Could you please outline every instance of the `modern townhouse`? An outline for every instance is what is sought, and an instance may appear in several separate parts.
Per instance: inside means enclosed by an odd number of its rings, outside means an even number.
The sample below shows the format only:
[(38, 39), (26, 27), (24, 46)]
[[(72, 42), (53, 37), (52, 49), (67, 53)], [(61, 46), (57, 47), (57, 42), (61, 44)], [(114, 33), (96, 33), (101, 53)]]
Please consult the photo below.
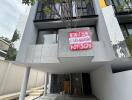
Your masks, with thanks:
[[(51, 4), (52, 6), (57, 5), (59, 10), (60, 15), (63, 11), (63, 18), (65, 18), (65, 22), (61, 19), (54, 13), (46, 14), (44, 13), (43, 8), (45, 5), (38, 1), (32, 6), (27, 22), (22, 40), (19, 51), (17, 56), (16, 63), (20, 63), (25, 65), (26, 69), (24, 79), (22, 85), (21, 91), (20, 100), (24, 100), (29, 74), (31, 68), (39, 70), (46, 72), (45, 79), (45, 90), (44, 95), (48, 94), (52, 94), (63, 93), (76, 97), (93, 95), (101, 100), (120, 100), (129, 100), (127, 99), (123, 99), (124, 96), (119, 92), (118, 87), (116, 83), (114, 78), (116, 73), (124, 71), (131, 70), (132, 63), (131, 59), (132, 49), (131, 37), (132, 33), (132, 2), (128, 0), (126, 4), (124, 0), (80, 0), (79, 3), (74, 0), (72, 2), (72, 16), (69, 20), (65, 10), (65, 2), (61, 5), (55, 4)], [(125, 76), (118, 76), (123, 78)], [(118, 79), (116, 81), (120, 82)]]

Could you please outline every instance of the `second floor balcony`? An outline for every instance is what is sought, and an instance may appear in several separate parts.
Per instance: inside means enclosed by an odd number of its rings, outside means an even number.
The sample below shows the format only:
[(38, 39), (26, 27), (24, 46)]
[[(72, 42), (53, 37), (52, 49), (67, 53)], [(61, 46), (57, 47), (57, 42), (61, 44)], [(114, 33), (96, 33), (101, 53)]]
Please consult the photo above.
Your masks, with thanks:
[[(110, 52), (113, 56), (109, 56), (107, 53), (107, 49), (103, 41), (99, 41), (98, 36), (94, 27), (85, 27), (81, 28), (77, 28), (61, 29), (57, 31), (50, 31), (52, 30), (46, 31), (41, 31), (38, 33), (37, 40), (35, 45), (31, 45), (28, 49), (27, 58), (27, 63), (48, 63), (46, 64), (53, 63), (66, 63), (75, 62), (87, 63), (87, 64), (91, 62), (105, 62), (113, 60), (114, 56), (111, 52)], [(68, 34), (69, 34), (69, 32), (77, 31), (81, 30), (85, 30), (88, 29), (90, 30), (92, 34), (91, 33), (92, 44), (92, 48), (86, 49), (72, 50), (70, 49), (71, 45), (70, 42), (71, 40)], [(76, 42), (74, 38), (71, 39), (74, 39), (74, 43)], [(81, 43), (83, 43), (82, 39), (80, 42)], [(81, 36), (80, 39), (82, 38)]]
[[(94, 9), (92, 0), (71, 0), (71, 3), (68, 4), (67, 2), (55, 3), (53, 2), (56, 0), (52, 0), (47, 3), (38, 2), (38, 6), (36, 12), (35, 21), (34, 19), (35, 24), (38, 23), (36, 24), (40, 23), (44, 23), (48, 22), (48, 24), (46, 24), (46, 26), (47, 26), (51, 26), (49, 24), (51, 21), (52, 23), (56, 21), (59, 21), (57, 22), (58, 24), (61, 19), (61, 22), (65, 22), (63, 20), (67, 21), (66, 23), (67, 25), (68, 21), (72, 21), (72, 24), (77, 26), (78, 24), (79, 23), (86, 24), (84, 23), (88, 21), (87, 19), (89, 18), (92, 18), (94, 21), (95, 23), (95, 17), (97, 17), (96, 13), (95, 15), (95, 11)], [(59, 25), (61, 26), (65, 25), (63, 24)], [(91, 19), (89, 21), (89, 24), (91, 21)], [(45, 25), (43, 25), (43, 27), (45, 27)], [(80, 21), (81, 19), (81, 22)], [(79, 24), (80, 25), (82, 24)]]
[(130, 0), (105, 0), (108, 6), (109, 5), (113, 5), (113, 7), (115, 11), (115, 13), (118, 19), (119, 23), (123, 23), (132, 22), (131, 17), (132, 19), (132, 1)]
[(122, 13), (127, 14), (132, 13), (132, 1), (130, 0), (105, 0), (111, 2), (113, 5), (115, 9), (116, 13), (121, 14)]

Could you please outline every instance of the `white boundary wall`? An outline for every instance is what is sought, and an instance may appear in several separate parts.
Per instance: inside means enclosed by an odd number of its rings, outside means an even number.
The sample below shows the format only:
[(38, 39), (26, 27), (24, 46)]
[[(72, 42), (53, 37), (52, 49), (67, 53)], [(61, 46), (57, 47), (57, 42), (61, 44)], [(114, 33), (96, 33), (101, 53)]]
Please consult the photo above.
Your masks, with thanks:
[(101, 68), (97, 69), (90, 73), (92, 86), (92, 90), (94, 95), (101, 100), (131, 100), (132, 98), (132, 71), (128, 71), (117, 73), (112, 73), (111, 66), (109, 65), (107, 65)]
[[(0, 60), (0, 95), (4, 95), (12, 93), (20, 92), (21, 84), (23, 79), (24, 73), (24, 71), (25, 67), (23, 66), (16, 65), (11, 63), (7, 61), (4, 61)], [(44, 77), (45, 73), (43, 72), (42, 72), (35, 70), (31, 69), (30, 76), (29, 75), (28, 89), (41, 86), (44, 84)]]

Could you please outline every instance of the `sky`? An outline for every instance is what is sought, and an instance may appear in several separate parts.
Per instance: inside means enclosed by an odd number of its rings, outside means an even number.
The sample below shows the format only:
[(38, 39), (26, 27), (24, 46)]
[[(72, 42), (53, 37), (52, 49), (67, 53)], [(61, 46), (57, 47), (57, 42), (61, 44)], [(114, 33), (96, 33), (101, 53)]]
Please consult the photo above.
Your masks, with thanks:
[(19, 20), (21, 14), (24, 14), (25, 10), (25, 9), (24, 5), (22, 5), (20, 0), (0, 0), (0, 36), (3, 36), (8, 38), (11, 39), (13, 35), (14, 31), (15, 30)]

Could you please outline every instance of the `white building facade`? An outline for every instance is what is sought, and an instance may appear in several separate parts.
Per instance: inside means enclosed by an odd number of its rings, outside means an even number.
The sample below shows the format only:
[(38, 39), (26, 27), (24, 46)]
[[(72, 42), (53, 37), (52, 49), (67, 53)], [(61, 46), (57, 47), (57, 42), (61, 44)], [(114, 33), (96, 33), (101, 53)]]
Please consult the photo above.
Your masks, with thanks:
[[(68, 29), (63, 22), (57, 17), (53, 14), (46, 15), (43, 11), (43, 6), (40, 2), (36, 2), (34, 6), (31, 9), (27, 22), (22, 40), (19, 51), (17, 57), (16, 62), (21, 63), (25, 65), (27, 69), (25, 73), (24, 79), (21, 91), (20, 100), (24, 100), (24, 97), (28, 80), (29, 73), (31, 68), (43, 71), (49, 73), (49, 77), (47, 76), (44, 78), (48, 81), (45, 83), (45, 87), (48, 86), (48, 93), (59, 93), (65, 90), (63, 86), (64, 84), (63, 82), (68, 80), (70, 83), (70, 90), (69, 94), (74, 95), (82, 96), (83, 95), (94, 95), (101, 100), (119, 100), (112, 92), (113, 91), (110, 87), (114, 86), (117, 88), (115, 84), (111, 85), (108, 79), (113, 80), (113, 74), (119, 72), (129, 70), (131, 69), (131, 59), (127, 58), (131, 56), (131, 48), (127, 46), (128, 42), (124, 42), (131, 36), (132, 32), (132, 22), (131, 18), (132, 16), (129, 10), (131, 9), (131, 2), (129, 7), (126, 5), (120, 9), (119, 9), (118, 5), (122, 6), (123, 0), (117, 0), (113, 1), (109, 0), (103, 1), (105, 0), (90, 0), (90, 2), (86, 3), (86, 0), (82, 0), (73, 10), (72, 24)], [(62, 79), (58, 77), (62, 75), (63, 77), (61, 82), (62, 88), (54, 89), (59, 85), (55, 79), (55, 75), (59, 81)], [(103, 88), (103, 84), (107, 86), (109, 90)], [(77, 17), (78, 12), (82, 16)], [(84, 31), (87, 32), (83, 38)], [(121, 93), (117, 93), (116, 95), (121, 95)], [(84, 80), (88, 80), (88, 86), (86, 81)], [(74, 12), (75, 8), (77, 12), (76, 13)], [(74, 34), (70, 37), (69, 34), (73, 34)], [(45, 88), (45, 93), (45, 95), (47, 89)], [(120, 100), (127, 100), (122, 98)], [(76, 84), (77, 80), (79, 84)], [(74, 91), (80, 91), (77, 93)], [(78, 34), (81, 33), (81, 35)]]

